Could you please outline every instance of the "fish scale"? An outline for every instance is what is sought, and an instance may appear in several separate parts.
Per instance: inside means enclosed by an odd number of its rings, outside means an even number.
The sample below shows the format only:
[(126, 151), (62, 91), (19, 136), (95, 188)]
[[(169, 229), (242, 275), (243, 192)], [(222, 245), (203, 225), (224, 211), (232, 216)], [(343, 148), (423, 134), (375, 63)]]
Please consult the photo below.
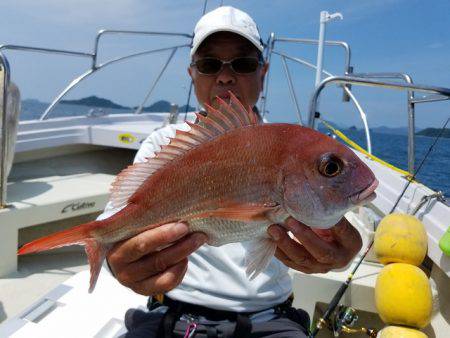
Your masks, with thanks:
[(210, 219), (203, 218), (201, 219), (194, 219), (189, 221), (190, 231), (195, 232), (199, 231), (205, 233), (208, 237), (208, 244), (214, 246), (219, 246), (230, 243), (250, 240), (258, 237), (265, 236), (266, 228), (269, 224), (261, 222), (242, 222), (216, 218)]

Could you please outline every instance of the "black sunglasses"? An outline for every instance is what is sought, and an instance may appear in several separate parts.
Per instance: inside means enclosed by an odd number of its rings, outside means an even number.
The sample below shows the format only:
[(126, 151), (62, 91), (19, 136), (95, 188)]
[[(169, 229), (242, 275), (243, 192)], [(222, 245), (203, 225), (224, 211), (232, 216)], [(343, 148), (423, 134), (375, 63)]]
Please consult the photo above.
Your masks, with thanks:
[(261, 60), (255, 57), (239, 57), (229, 61), (223, 61), (219, 59), (215, 58), (203, 58), (193, 62), (190, 64), (193, 68), (194, 65), (200, 73), (206, 75), (215, 75), (219, 73), (222, 69), (225, 64), (229, 64), (233, 72), (240, 74), (249, 74), (254, 72), (257, 70), (258, 66), (264, 64)]

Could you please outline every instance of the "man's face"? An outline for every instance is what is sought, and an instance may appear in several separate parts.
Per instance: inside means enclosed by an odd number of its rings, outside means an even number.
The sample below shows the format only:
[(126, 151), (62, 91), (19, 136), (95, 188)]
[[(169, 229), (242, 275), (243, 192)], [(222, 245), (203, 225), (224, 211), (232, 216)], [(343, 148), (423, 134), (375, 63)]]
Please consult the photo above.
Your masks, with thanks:
[[(200, 104), (206, 103), (216, 108), (219, 106), (215, 96), (218, 96), (228, 102), (229, 96), (228, 91), (233, 92), (244, 105), (246, 107), (255, 105), (262, 90), (264, 77), (269, 64), (259, 65), (255, 72), (248, 74), (237, 74), (231, 69), (229, 64), (225, 64), (218, 74), (210, 75), (205, 75), (200, 73), (195, 66), (188, 67), (188, 71), (193, 81), (197, 98)], [(219, 59), (223, 61), (229, 61), (239, 57), (258, 57), (257, 49), (246, 39), (236, 34), (227, 32), (214, 33), (204, 41), (193, 56), (193, 62), (206, 57), (210, 57)]]

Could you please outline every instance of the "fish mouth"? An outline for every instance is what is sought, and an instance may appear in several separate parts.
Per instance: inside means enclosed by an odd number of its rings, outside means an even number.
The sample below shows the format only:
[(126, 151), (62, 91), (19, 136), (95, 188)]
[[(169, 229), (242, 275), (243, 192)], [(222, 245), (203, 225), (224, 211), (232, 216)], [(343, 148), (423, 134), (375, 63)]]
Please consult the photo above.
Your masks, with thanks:
[(374, 179), (367, 187), (363, 189), (359, 192), (355, 194), (350, 196), (350, 200), (353, 204), (358, 205), (367, 203), (375, 199), (376, 197), (375, 189), (377, 188), (379, 183), (377, 179)]
[(218, 97), (222, 99), (223, 100), (228, 103), (231, 97), (231, 93), (236, 96), (237, 99), (240, 100), (240, 96), (236, 94), (236, 93), (231, 90), (226, 90), (228, 91), (221, 91), (217, 93), (216, 94), (214, 97)]
[(223, 94), (219, 94), (216, 96), (224, 100), (229, 99), (230, 99), (231, 95), (229, 93), (225, 93)]

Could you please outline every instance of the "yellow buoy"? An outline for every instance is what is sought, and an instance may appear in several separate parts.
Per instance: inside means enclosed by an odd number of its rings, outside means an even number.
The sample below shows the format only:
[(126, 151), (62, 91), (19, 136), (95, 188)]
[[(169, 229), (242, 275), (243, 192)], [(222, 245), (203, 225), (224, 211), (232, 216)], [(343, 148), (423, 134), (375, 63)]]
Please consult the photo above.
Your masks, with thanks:
[(427, 335), (420, 331), (410, 328), (403, 327), (397, 326), (388, 326), (379, 331), (377, 338), (427, 338)]
[(384, 267), (378, 275), (375, 287), (375, 304), (381, 318), (385, 323), (403, 325), (420, 328), (427, 326), (431, 320), (432, 306), (432, 296), (431, 287), (428, 278), (422, 270), (415, 266), (409, 264), (399, 263), (393, 263)]
[(374, 245), (375, 253), (382, 264), (386, 264), (396, 262), (412, 264), (418, 266), (420, 265), (426, 255), (428, 238), (423, 223), (413, 216), (399, 213), (394, 213), (383, 218), (379, 224), (375, 234)]

